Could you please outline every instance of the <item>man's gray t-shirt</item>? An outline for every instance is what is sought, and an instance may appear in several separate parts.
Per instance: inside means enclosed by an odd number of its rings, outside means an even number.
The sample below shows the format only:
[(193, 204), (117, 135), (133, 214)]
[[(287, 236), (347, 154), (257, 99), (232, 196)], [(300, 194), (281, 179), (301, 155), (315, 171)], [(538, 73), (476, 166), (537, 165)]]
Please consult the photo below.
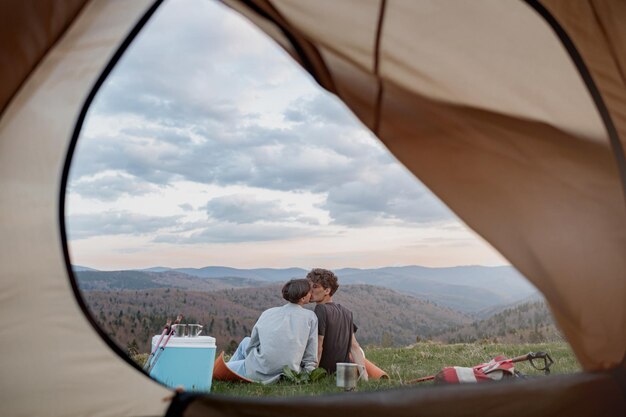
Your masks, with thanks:
[(323, 344), (322, 355), (320, 360), (319, 367), (326, 369), (330, 374), (336, 371), (336, 363), (341, 362), (350, 362), (349, 356), (351, 344), (352, 335), (357, 329), (353, 322), (353, 316), (351, 311), (340, 305), (340, 304), (331, 303), (317, 304), (314, 311), (318, 319), (318, 334), (324, 337)]

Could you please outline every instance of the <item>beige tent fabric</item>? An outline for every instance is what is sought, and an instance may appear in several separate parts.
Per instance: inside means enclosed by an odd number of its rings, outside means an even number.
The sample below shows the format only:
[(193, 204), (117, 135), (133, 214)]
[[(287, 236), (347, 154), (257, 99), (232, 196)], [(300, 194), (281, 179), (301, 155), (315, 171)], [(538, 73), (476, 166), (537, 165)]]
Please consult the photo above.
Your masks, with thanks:
[(75, 17), (84, 4), (86, 0), (65, 0), (61, 2), (54, 0), (41, 0), (34, 2), (19, 0), (3, 0), (0, 15), (0, 115), (10, 99), (44, 54), (52, 45)]
[[(458, 2), (457, 1), (421, 1), (418, 8), (414, 3), (390, 1), (387, 6), (381, 46), (380, 76), (397, 84), (407, 90), (434, 100), (548, 123), (565, 131), (581, 134), (590, 139), (604, 140), (603, 127), (599, 118), (593, 116), (596, 110), (560, 43), (546, 26), (522, 1), (509, 1)], [(410, 35), (405, 31), (408, 26), (412, 29)]]
[(74, 124), (87, 94), (114, 51), (151, 2), (135, 0), (131, 2), (102, 0), (89, 3), (55, 47), (44, 58), (6, 109), (0, 120), (0, 243), (0, 357), (0, 391), (1, 415), (6, 416), (135, 416), (162, 415), (168, 405), (160, 400), (170, 392), (121, 360), (96, 333), (80, 310), (70, 286), (62, 251), (59, 224), (59, 201), (61, 174)]
[(620, 137), (623, 148), (626, 148), (626, 2), (606, 0), (580, 1), (547, 0), (543, 2), (548, 10), (557, 18), (574, 42), (602, 95)]
[[(551, 30), (532, 9), (521, 2), (376, 1), (339, 3), (257, 0), (255, 10), (240, 2), (231, 3), (298, 56), (323, 86), (337, 93), (398, 157), (469, 224), (495, 246), (544, 293), (581, 362), (588, 371), (616, 366), (624, 356), (626, 341), (626, 211), (614, 157), (601, 122), (582, 81)], [(43, 42), (28, 43), (29, 58), (20, 63), (19, 77), (2, 78), (0, 104), (12, 99), (0, 117), (0, 316), (1, 414), (32, 416), (162, 416), (167, 405), (160, 400), (170, 392), (121, 361), (99, 338), (79, 309), (69, 284), (60, 241), (58, 204), (62, 168), (77, 114), (89, 90), (121, 40), (150, 4), (149, 0), (94, 0), (83, 7), (77, 20), (44, 57), (80, 4), (54, 2), (53, 12), (37, 14), (34, 25), (50, 29)], [(358, 413), (364, 416), (392, 413), (398, 415), (473, 415), (478, 408), (484, 415), (623, 415), (626, 409), (623, 390), (609, 372), (601, 372), (509, 385), (460, 387), (444, 390), (397, 391), (358, 396), (338, 396), (291, 401), (208, 398), (192, 404), (186, 415), (306, 415)], [(580, 8), (552, 0), (546, 2), (572, 35), (598, 83), (623, 140), (624, 8), (619, 2), (579, 1)], [(23, 84), (30, 65), (40, 62)], [(437, 19), (445, 19), (445, 26), (437, 27)]]
[[(484, 1), (479, 3), (433, 0), (416, 3), (411, 1), (386, 1), (379, 73), (383, 79), (390, 80), (408, 90), (435, 100), (508, 114), (549, 123), (566, 131), (585, 135), (588, 139), (605, 140), (604, 128), (599, 117), (588, 117), (597, 111), (560, 41), (540, 18), (521, 1)], [(353, 8), (350, 2), (341, 2), (341, 9), (325, 7), (317, 2), (294, 2), (278, 0), (273, 2), (286, 21), (297, 22), (297, 29), (308, 39), (314, 39), (321, 48), (329, 50), (368, 72), (374, 72), (376, 33), (381, 1), (365, 2)], [(544, 92), (546, 84), (550, 86), (550, 95)]]
[[(278, 0), (271, 2), (278, 15), (289, 23), (284, 28), (293, 36), (316, 46), (329, 72), (335, 91), (413, 173), (434, 191), (459, 216), (503, 254), (544, 293), (557, 320), (586, 370), (608, 369), (622, 362), (626, 351), (626, 212), (620, 177), (606, 131), (592, 97), (562, 43), (544, 19), (524, 2), (385, 1), (383, 9), (370, 2), (344, 19), (330, 18), (328, 7)], [(608, 42), (603, 37), (586, 36), (586, 43), (599, 49)], [(372, 33), (382, 15), (379, 41)], [(607, 90), (619, 102), (623, 90)], [(346, 30), (346, 23), (367, 30)]]
[[(376, 40), (378, 19), (382, 0), (346, 0), (338, 2), (333, 0), (327, 0), (311, 2), (297, 2), (286, 0), (277, 0), (272, 2), (283, 17), (290, 22), (297, 22), (297, 29), (311, 39), (315, 39), (316, 44), (321, 45), (339, 55), (345, 56), (347, 59), (370, 72), (374, 71), (375, 62), (374, 55)], [(337, 36), (336, 28), (341, 28), (341, 35)], [(330, 31), (325, 31), (326, 28), (334, 28)], [(320, 24), (323, 20), (324, 24)]]

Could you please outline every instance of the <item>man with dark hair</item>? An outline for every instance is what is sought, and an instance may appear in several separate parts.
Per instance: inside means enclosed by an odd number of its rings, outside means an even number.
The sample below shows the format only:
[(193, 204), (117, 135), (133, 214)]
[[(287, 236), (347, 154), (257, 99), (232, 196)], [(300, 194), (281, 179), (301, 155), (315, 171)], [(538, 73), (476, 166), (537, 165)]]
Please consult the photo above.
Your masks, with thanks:
[[(326, 369), (330, 373), (336, 372), (336, 363), (345, 362), (354, 362), (365, 367), (365, 358), (362, 350), (356, 339), (355, 334), (357, 327), (354, 323), (352, 312), (346, 308), (332, 301), (332, 297), (339, 287), (338, 280), (335, 274), (329, 270), (317, 268), (310, 271), (306, 277), (311, 283), (311, 302), (317, 303), (314, 312), (318, 319), (318, 357), (319, 367)], [(363, 379), (368, 380), (367, 372), (364, 371)]]

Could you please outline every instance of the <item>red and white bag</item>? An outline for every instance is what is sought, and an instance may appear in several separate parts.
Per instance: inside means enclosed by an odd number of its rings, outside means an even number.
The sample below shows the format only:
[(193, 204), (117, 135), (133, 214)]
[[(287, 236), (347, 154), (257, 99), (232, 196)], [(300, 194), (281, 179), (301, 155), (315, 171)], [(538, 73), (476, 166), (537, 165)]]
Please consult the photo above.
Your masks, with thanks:
[(435, 384), (448, 384), (471, 383), (497, 381), (507, 377), (511, 377), (515, 375), (514, 363), (503, 356), (497, 356), (489, 362), (472, 367), (449, 367), (443, 368), (440, 372), (436, 374), (434, 380)]

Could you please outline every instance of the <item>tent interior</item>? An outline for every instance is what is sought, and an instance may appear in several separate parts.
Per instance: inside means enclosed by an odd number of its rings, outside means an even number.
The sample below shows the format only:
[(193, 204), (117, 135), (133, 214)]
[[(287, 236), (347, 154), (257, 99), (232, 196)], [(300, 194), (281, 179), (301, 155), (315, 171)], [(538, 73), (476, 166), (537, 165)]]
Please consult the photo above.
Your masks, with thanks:
[(559, 1), (486, 1), (482, 2), (373, 0), (355, 1), (225, 0), (225, 4), (248, 18), (284, 48), (325, 89), (338, 96), (386, 147), (418, 178), (542, 292), (585, 373), (510, 384), (395, 391), (294, 399), (239, 399), (197, 394), (176, 395), (149, 377), (128, 360), (87, 314), (72, 276), (64, 225), (65, 188), (72, 154), (90, 104), (109, 73), (162, 2), (89, 0), (23, 2), (12, 0), (0, 4), (0, 180), (1, 188), (0, 312), (5, 319), (0, 326), (3, 377), (0, 392), (4, 415), (78, 416), (219, 415), (343, 415), (347, 413), (413, 415), (520, 415), (626, 415), (626, 182), (626, 26), (626, 3), (617, 0)]

